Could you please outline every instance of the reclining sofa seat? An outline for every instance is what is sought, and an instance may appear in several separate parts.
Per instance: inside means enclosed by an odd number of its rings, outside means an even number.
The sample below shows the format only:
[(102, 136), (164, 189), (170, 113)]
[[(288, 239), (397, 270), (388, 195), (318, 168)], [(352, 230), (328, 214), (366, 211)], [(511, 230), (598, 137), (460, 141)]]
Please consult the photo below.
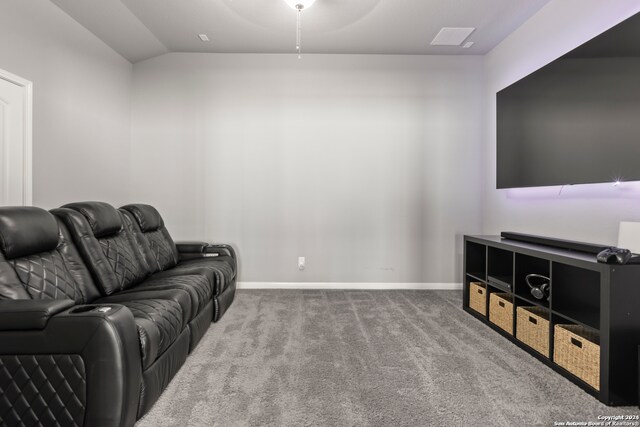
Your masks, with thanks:
[[(69, 204), (51, 211), (66, 225), (79, 252), (88, 267), (102, 297), (92, 302), (100, 304), (122, 304), (131, 310), (135, 317), (141, 317), (146, 312), (150, 321), (155, 316), (168, 316), (176, 311), (166, 305), (170, 303), (180, 309), (180, 329), (175, 321), (158, 324), (161, 333), (158, 340), (141, 340), (143, 369), (138, 412), (138, 417), (144, 415), (152, 406), (207, 330), (213, 316), (212, 285), (205, 276), (194, 274), (188, 274), (172, 277), (148, 277), (149, 269), (135, 244), (130, 231), (131, 224), (121, 213), (109, 204), (101, 202), (82, 202)], [(158, 353), (156, 362), (145, 355)], [(149, 299), (161, 300), (164, 305), (156, 303), (150, 304)], [(169, 348), (167, 341), (175, 341)], [(144, 348), (148, 341), (150, 348)]]
[(131, 293), (150, 292), (164, 294), (169, 293), (181, 302), (190, 336), (189, 352), (193, 350), (207, 330), (213, 316), (214, 304), (212, 300), (213, 285), (205, 276), (193, 271), (165, 277), (150, 276), (152, 272), (142, 254), (132, 233), (132, 222), (114, 207), (104, 202), (79, 202), (65, 205), (61, 208), (52, 210), (55, 215), (59, 216), (68, 227), (76, 245), (92, 273), (95, 281), (104, 297), (98, 301), (117, 303), (129, 299)]
[(121, 212), (133, 222), (133, 234), (152, 272), (157, 277), (165, 277), (180, 274), (204, 274), (214, 283), (214, 292), (213, 296), (215, 307), (213, 320), (218, 321), (233, 302), (236, 290), (237, 262), (235, 251), (230, 245), (222, 244), (212, 244), (204, 242), (192, 242), (176, 243), (170, 235), (159, 212), (152, 206), (144, 204), (130, 204), (120, 208)]
[[(167, 291), (131, 292), (115, 306), (96, 286), (64, 223), (47, 211), (33, 207), (0, 207), (0, 397), (0, 425), (47, 425), (130, 426), (149, 409), (186, 358), (189, 341), (183, 308), (189, 296), (183, 291)], [(102, 306), (77, 306), (77, 304), (98, 303)]]

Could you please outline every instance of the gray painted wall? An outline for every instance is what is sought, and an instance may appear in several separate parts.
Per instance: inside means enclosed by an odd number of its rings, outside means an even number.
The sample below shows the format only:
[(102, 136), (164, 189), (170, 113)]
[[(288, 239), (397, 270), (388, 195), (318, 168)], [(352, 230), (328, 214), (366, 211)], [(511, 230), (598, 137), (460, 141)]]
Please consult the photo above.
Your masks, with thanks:
[(625, 183), (618, 187), (606, 184), (509, 190), (496, 190), (495, 176), (496, 122), (495, 93), (501, 89), (518, 80), (632, 15), (640, 11), (640, 5), (637, 1), (621, 0), (604, 2), (597, 0), (554, 0), (548, 4), (489, 53), (485, 57), (484, 71), (485, 79), (485, 133), (483, 155), (485, 172), (483, 198), (483, 231), (487, 234), (495, 234), (507, 230), (606, 244), (617, 244), (619, 221), (640, 221), (640, 183)]
[(129, 192), (129, 160), (132, 65), (50, 2), (38, 0), (34, 1), (0, 1), (0, 68), (20, 76), (33, 82), (33, 203), (38, 206), (52, 208), (68, 202), (87, 199), (108, 201), (115, 204), (127, 202)]
[[(96, 199), (116, 204), (142, 200), (160, 206), (175, 237), (232, 241), (242, 252), (242, 281), (425, 282), (459, 282), (462, 233), (517, 231), (614, 244), (619, 220), (640, 220), (640, 185), (627, 183), (617, 189), (609, 185), (495, 191), (495, 92), (640, 10), (637, 1), (554, 0), (485, 57), (438, 57), (307, 55), (299, 62), (294, 55), (228, 55), (170, 54), (133, 66), (48, 1), (13, 1), (0, 3), (0, 67), (34, 82), (34, 204), (51, 208), (73, 200)], [(307, 256), (307, 270), (299, 273), (295, 263), (298, 255)]]
[[(134, 65), (132, 155), (132, 199), (158, 205), (174, 238), (231, 242), (241, 251), (241, 281), (288, 282), (460, 282), (462, 234), (480, 232), (481, 140), (482, 57), (427, 56), (306, 55), (299, 61), (292, 55), (167, 54)], [(305, 272), (297, 270), (297, 256), (308, 258)]]

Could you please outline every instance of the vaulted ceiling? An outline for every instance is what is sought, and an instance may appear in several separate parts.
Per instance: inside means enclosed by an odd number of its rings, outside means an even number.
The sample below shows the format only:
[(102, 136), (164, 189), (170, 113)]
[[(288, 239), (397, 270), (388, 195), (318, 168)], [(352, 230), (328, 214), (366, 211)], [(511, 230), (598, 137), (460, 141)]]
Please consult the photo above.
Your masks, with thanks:
[[(302, 49), (304, 53), (341, 54), (485, 54), (545, 5), (550, 0), (317, 0), (313, 6), (302, 12)], [(293, 53), (295, 49), (296, 12), (281, 0), (50, 0), (132, 63), (169, 52), (262, 53)], [(465, 40), (475, 42), (468, 50), (460, 46), (431, 46), (430, 42), (442, 27), (473, 27), (477, 29)], [(206, 34), (211, 41), (203, 42), (198, 38), (198, 34)]]

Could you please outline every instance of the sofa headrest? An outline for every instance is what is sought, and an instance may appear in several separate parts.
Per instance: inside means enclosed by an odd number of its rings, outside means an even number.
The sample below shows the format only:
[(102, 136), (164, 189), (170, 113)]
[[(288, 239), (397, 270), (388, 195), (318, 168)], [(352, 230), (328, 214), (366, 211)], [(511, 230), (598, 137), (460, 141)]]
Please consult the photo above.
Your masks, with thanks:
[(163, 220), (158, 211), (153, 206), (144, 204), (130, 204), (120, 208), (126, 210), (132, 214), (143, 232), (155, 231), (163, 226)]
[(116, 208), (105, 202), (100, 202), (91, 201), (87, 202), (79, 202), (67, 204), (61, 207), (74, 210), (82, 214), (87, 220), (96, 238), (105, 237), (119, 232), (122, 228), (122, 219), (121, 215)]
[(57, 247), (59, 239), (59, 224), (52, 214), (43, 209), (34, 207), (0, 207), (0, 248), (7, 259), (13, 259), (34, 254), (51, 251)]

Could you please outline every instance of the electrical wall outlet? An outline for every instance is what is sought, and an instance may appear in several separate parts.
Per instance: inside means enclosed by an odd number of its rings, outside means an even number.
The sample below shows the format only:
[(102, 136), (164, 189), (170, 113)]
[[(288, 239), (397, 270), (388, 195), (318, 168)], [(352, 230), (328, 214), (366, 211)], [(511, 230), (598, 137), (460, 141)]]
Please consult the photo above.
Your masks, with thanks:
[(298, 257), (298, 269), (301, 271), (305, 269), (305, 257), (301, 256), (302, 257)]

